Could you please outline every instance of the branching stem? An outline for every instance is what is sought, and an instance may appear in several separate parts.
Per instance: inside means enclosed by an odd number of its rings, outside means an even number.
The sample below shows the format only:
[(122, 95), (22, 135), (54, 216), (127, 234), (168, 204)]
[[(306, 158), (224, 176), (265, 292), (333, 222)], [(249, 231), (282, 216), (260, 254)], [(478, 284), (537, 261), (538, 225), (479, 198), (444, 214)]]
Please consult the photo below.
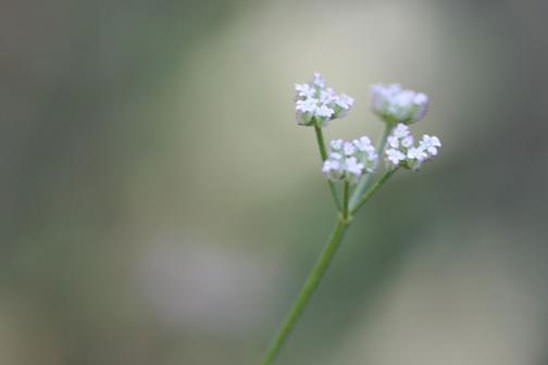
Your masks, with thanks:
[[(345, 181), (343, 187), (343, 203), (341, 207), (334, 183), (329, 180), (329, 185), (332, 197), (339, 212), (335, 225), (329, 240), (324, 248), (307, 278), (295, 301), (276, 335), (268, 348), (261, 365), (269, 365), (274, 360), (293, 329), (295, 325), (319, 284), (334, 256), (350, 223), (352, 217), (398, 169), (396, 168), (385, 172), (370, 188), (366, 189), (372, 174), (364, 175), (350, 198), (350, 184)], [(327, 160), (327, 153), (321, 127), (316, 122), (314, 126), (317, 141), (322, 161)], [(392, 127), (387, 125), (377, 147), (377, 153), (381, 155)]]
[[(358, 183), (350, 200), (350, 207), (354, 207), (362, 196), (363, 195), (373, 174), (369, 173), (363, 176)], [(383, 153), (386, 143), (387, 139), (393, 127), (387, 123), (384, 130), (383, 134), (380, 139), (377, 145), (376, 152), (381, 161)]]

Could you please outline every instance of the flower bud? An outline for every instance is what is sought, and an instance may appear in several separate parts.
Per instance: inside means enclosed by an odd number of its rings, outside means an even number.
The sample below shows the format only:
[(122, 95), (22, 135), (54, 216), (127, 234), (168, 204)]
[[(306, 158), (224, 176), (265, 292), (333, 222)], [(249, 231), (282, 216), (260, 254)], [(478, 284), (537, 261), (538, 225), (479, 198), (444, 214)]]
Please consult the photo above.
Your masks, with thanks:
[(387, 123), (394, 125), (398, 123), (411, 124), (421, 120), (425, 117), (428, 109), (429, 100), (426, 94), (417, 92), (412, 90), (405, 90), (401, 88), (400, 84), (391, 84), (385, 85), (381, 84), (377, 84), (370, 87), (371, 95), (371, 108), (374, 113), (378, 115)]

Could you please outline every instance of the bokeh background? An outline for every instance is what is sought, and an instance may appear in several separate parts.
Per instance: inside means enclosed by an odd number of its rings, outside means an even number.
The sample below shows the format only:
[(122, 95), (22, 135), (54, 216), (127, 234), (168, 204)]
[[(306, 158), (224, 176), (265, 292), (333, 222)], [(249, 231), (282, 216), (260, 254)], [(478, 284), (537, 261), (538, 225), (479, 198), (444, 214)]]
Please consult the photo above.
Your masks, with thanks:
[(328, 236), (334, 216), (311, 129), (295, 126), (293, 82), (306, 82), (316, 70), (324, 74), (330, 85), (357, 98), (355, 109), (346, 119), (334, 122), (326, 132), (329, 138), (367, 134), (376, 139), (383, 127), (368, 110), (368, 85), (378, 82), (398, 82), (431, 95), (431, 112), (414, 130), (438, 135), (445, 142), (440, 156), (418, 173), (399, 172), (357, 217), (333, 265), (279, 359), (279, 364), (427, 364), (538, 365), (548, 362), (548, 189), (548, 76), (548, 2), (540, 0), (296, 1), (170, 0), (22, 1), (6, 0), (0, 14), (0, 204), (0, 363), (13, 365), (124, 364), (256, 364)]

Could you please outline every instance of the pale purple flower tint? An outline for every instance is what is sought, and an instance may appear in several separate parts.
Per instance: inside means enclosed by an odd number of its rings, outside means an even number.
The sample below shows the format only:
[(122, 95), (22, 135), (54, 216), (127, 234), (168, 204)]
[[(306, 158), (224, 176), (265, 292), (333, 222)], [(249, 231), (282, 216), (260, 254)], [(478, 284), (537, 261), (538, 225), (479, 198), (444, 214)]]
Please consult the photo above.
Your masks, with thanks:
[(399, 84), (391, 84), (385, 85), (381, 84), (377, 84), (370, 87), (371, 95), (371, 107), (374, 113), (379, 114), (386, 122), (396, 122), (410, 124), (418, 121), (424, 118), (428, 108), (428, 97), (423, 93), (419, 93), (412, 90), (403, 90)]

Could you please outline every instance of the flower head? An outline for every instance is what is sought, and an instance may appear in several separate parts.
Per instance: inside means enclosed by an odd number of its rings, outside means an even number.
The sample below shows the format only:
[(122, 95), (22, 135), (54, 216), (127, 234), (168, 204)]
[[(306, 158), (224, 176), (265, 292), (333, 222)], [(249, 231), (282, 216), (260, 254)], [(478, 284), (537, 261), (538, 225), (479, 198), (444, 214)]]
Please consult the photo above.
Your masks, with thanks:
[(429, 100), (426, 94), (410, 90), (402, 89), (400, 84), (376, 84), (371, 87), (371, 107), (374, 113), (378, 115), (386, 122), (392, 124), (400, 123), (409, 124), (416, 122), (424, 118), (428, 109)]
[(378, 157), (372, 144), (368, 137), (364, 136), (360, 138), (352, 141), (346, 141), (339, 139), (330, 141), (328, 158), (324, 162), (322, 170), (325, 176), (331, 180), (344, 180), (351, 183), (356, 183), (363, 174), (373, 172), (377, 164)]
[(315, 123), (323, 127), (327, 125), (333, 119), (343, 118), (353, 106), (354, 99), (344, 94), (339, 94), (332, 88), (326, 87), (325, 79), (319, 74), (315, 72), (312, 82), (301, 84), (295, 84), (296, 98), (296, 106), (297, 120), (298, 124), (309, 126)]
[(410, 134), (409, 127), (403, 124), (398, 124), (393, 130), (387, 140), (387, 145), (385, 151), (385, 161), (390, 168), (395, 168), (399, 166), (416, 170), (421, 166), (423, 162), (427, 161), (436, 156), (441, 145), (439, 138), (435, 136), (424, 135), (416, 147), (413, 143), (413, 136)]

